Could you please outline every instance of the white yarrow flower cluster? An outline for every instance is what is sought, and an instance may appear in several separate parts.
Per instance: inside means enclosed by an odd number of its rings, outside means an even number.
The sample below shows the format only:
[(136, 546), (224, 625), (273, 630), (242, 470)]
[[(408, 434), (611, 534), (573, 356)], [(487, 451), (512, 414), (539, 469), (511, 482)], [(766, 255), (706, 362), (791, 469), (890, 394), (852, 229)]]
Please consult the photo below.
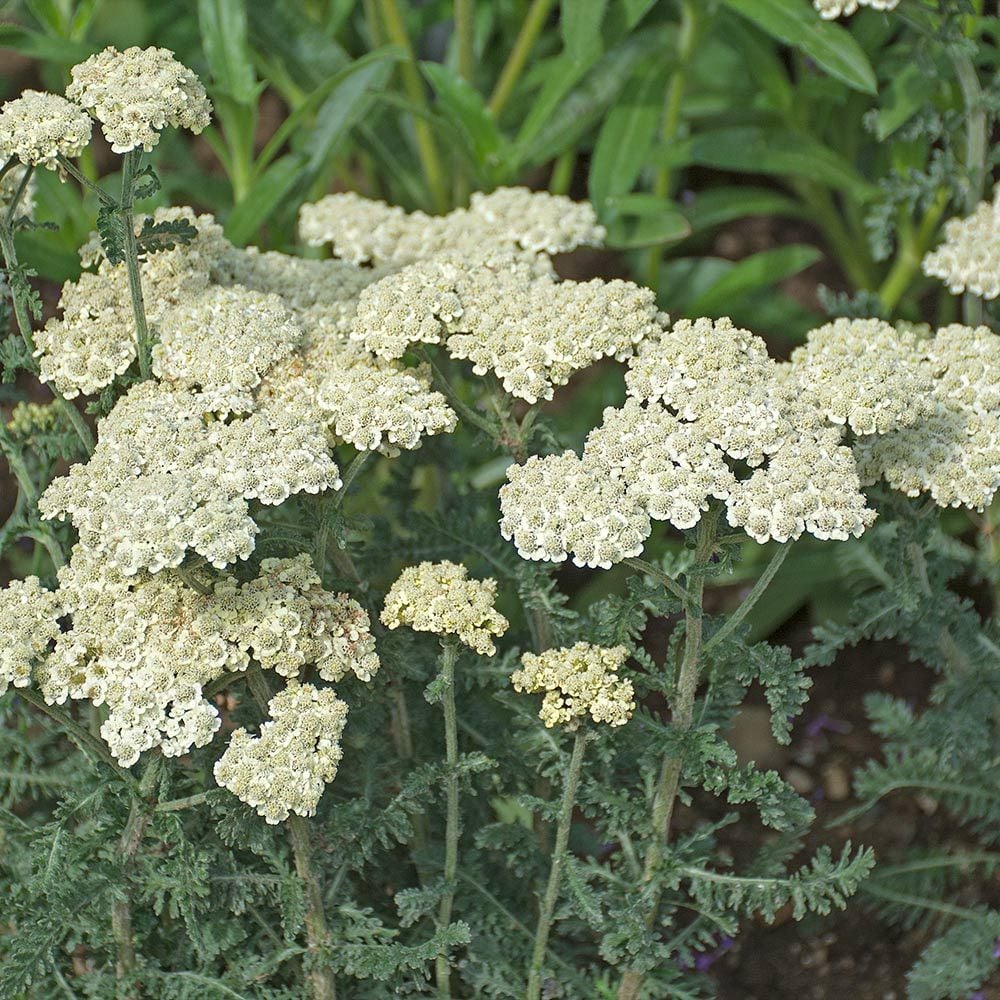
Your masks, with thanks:
[(813, 0), (814, 6), (822, 18), (829, 20), (844, 16), (849, 16), (853, 14), (861, 7), (869, 7), (875, 10), (888, 11), (895, 9), (901, 0)]
[(926, 415), (910, 427), (901, 428), (893, 433), (860, 442), (855, 446), (866, 483), (883, 478), (890, 486), (911, 497), (927, 493), (939, 506), (972, 508), (981, 511), (989, 505), (1000, 488), (1000, 339), (986, 327), (971, 328), (955, 324), (943, 328), (923, 344), (926, 362), (934, 376), (933, 387), (925, 403)]
[(194, 73), (175, 59), (173, 53), (168, 49), (131, 47), (121, 52), (111, 46), (73, 67), (66, 96), (84, 108), (101, 123), (103, 133), (115, 153), (125, 153), (140, 147), (148, 152), (158, 143), (161, 131), (168, 125), (200, 133), (210, 122), (212, 106), (202, 85)]
[(442, 635), (456, 635), (465, 644), (481, 655), (492, 656), (496, 653), (493, 637), (503, 636), (510, 622), (494, 608), (497, 586), (494, 579), (470, 580), (466, 566), (448, 561), (436, 563), (426, 562), (406, 568), (395, 581), (386, 596), (381, 617), (382, 623), (392, 630), (405, 624), (414, 630)]
[(314, 204), (305, 204), (300, 211), (299, 234), (311, 246), (330, 244), (338, 257), (355, 264), (366, 263), (398, 265), (413, 263), (449, 251), (465, 257), (476, 257), (484, 246), (500, 249), (522, 250), (530, 254), (567, 252), (582, 245), (601, 245), (605, 234), (590, 203), (575, 203), (567, 197), (515, 187), (473, 194), (469, 209), (457, 209), (445, 216), (431, 216), (419, 211), (407, 214), (403, 209), (351, 193), (330, 194)]
[(858, 435), (884, 434), (917, 421), (923, 413), (922, 405), (932, 388), (932, 378), (923, 358), (916, 335), (909, 331), (900, 331), (879, 319), (838, 319), (809, 333), (806, 344), (792, 352), (789, 374), (799, 401), (815, 407), (832, 424), (848, 427)]
[(516, 691), (545, 694), (539, 716), (546, 727), (562, 726), (574, 731), (588, 715), (594, 723), (605, 723), (613, 727), (624, 725), (631, 717), (636, 707), (632, 682), (618, 678), (618, 673), (628, 657), (627, 649), (623, 646), (605, 647), (580, 642), (571, 647), (546, 650), (539, 654), (525, 653), (522, 658), (522, 668), (512, 673), (511, 680)]
[(475, 374), (495, 373), (508, 393), (532, 403), (553, 397), (554, 387), (566, 384), (573, 373), (606, 356), (621, 360), (630, 355), (635, 345), (658, 330), (658, 313), (653, 292), (622, 280), (558, 281), (530, 260), (500, 253), (478, 263), (447, 254), (408, 267), (369, 286), (360, 295), (353, 336), (381, 358), (400, 358), (412, 344), (444, 344), (452, 358), (471, 361)]
[(335, 778), (342, 755), (341, 742), (349, 707), (330, 689), (292, 682), (269, 701), (268, 718), (261, 726), (259, 736), (253, 737), (242, 727), (233, 733), (228, 748), (213, 768), (216, 780), (273, 825), (287, 819), (290, 813), (305, 817), (314, 815), (325, 786)]
[(1000, 296), (1000, 185), (996, 185), (993, 201), (982, 201), (968, 218), (949, 220), (944, 226), (945, 239), (937, 249), (927, 254), (923, 261), (923, 270), (926, 275), (938, 278), (945, 282), (951, 292), (957, 294), (967, 290), (986, 299), (994, 299)]
[(56, 594), (42, 587), (37, 577), (29, 576), (22, 580), (16, 580), (0, 590), (0, 634), (4, 637), (0, 648), (0, 696), (6, 691), (9, 685), (25, 688), (30, 683), (33, 669), (47, 653), (61, 631), (57, 620), (61, 612), (59, 598)]
[(17, 158), (22, 164), (56, 169), (58, 157), (77, 158), (89, 143), (92, 129), (91, 118), (79, 106), (59, 95), (31, 90), (24, 90), (19, 97), (5, 103), (0, 109), (0, 159)]

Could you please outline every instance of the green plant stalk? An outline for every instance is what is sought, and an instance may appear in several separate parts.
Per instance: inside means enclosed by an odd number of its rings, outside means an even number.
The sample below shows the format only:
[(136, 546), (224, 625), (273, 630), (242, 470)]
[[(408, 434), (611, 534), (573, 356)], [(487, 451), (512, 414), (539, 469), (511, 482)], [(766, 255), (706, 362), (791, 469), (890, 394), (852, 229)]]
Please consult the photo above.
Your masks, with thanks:
[(576, 164), (576, 150), (570, 149), (560, 155), (554, 163), (549, 183), (549, 191), (555, 195), (567, 195), (570, 189)]
[[(442, 643), (440, 665), (443, 681), (442, 704), (444, 716), (447, 771), (446, 786), (446, 823), (444, 877), (445, 891), (440, 902), (437, 921), (439, 930), (443, 930), (450, 924), (453, 907), (458, 860), (458, 846), (460, 834), (457, 723), (454, 671), (458, 653), (458, 645), (453, 639), (444, 639)], [(438, 995), (443, 1000), (451, 997), (450, 980), (450, 965), (447, 953), (442, 951), (435, 959), (435, 973)]]
[[(95, 444), (93, 435), (82, 416), (73, 404), (59, 393), (53, 389), (54, 399), (66, 415), (82, 443), (88, 456), (93, 452)], [(21, 291), (12, 287), (12, 296), (16, 323), (26, 347), (33, 356), (35, 348), (30, 317), (26, 299)], [(13, 233), (9, 225), (0, 219), (0, 248), (7, 271), (12, 270), (18, 266), (18, 261)], [(16, 197), (10, 206), (11, 210), (17, 205)]]
[[(304, 818), (293, 814), (287, 820), (288, 835), (297, 874), (302, 882), (307, 902), (305, 922), (309, 959), (309, 978), (313, 1000), (335, 1000), (336, 994), (335, 976), (325, 957), (330, 937), (324, 911), (322, 887), (319, 875), (312, 867), (312, 849), (309, 825)], [(267, 715), (271, 693), (269, 684), (258, 667), (251, 667), (246, 674), (248, 686), (262, 714)]]
[(858, 289), (869, 289), (873, 287), (872, 273), (873, 267), (866, 243), (854, 239), (840, 217), (830, 192), (824, 187), (812, 181), (800, 179), (792, 181), (790, 186), (804, 204), (813, 221), (821, 230), (836, 258), (837, 262), (848, 278)]
[(743, 601), (727, 619), (723, 626), (703, 644), (702, 651), (703, 655), (734, 632), (752, 610), (774, 578), (791, 549), (791, 543), (785, 543), (780, 545), (749, 593)]
[[(692, 726), (694, 705), (699, 679), (702, 648), (704, 578), (715, 547), (718, 510), (704, 514), (698, 525), (695, 558), (695, 564), (687, 575), (687, 590), (690, 596), (685, 606), (685, 638), (683, 655), (678, 677), (676, 702), (672, 706), (671, 726), (684, 732)], [(654, 878), (669, 837), (672, 816), (680, 783), (682, 762), (680, 758), (667, 755), (663, 759), (654, 795), (651, 816), (652, 839), (646, 853), (642, 878), (643, 887)], [(623, 975), (617, 994), (618, 1000), (636, 1000), (642, 986), (644, 975), (640, 970), (630, 969)], [(647, 926), (653, 927), (659, 906), (660, 894), (658, 890), (653, 892), (646, 920)]]
[[(938, 647), (949, 664), (957, 673), (967, 670), (969, 666), (968, 659), (957, 643), (950, 628), (946, 628), (941, 634), (938, 640)], [(909, 542), (906, 548), (917, 577), (918, 584), (921, 591), (926, 597), (933, 599), (934, 594), (930, 580), (928, 567), (924, 551), (917, 542)]]
[[(137, 795), (133, 800), (118, 847), (118, 857), (126, 876), (132, 868), (151, 816), (151, 805), (163, 760), (158, 752), (147, 764), (140, 780)], [(133, 997), (138, 983), (133, 979), (135, 963), (135, 948), (132, 926), (132, 909), (129, 886), (126, 878), (122, 896), (113, 900), (111, 910), (112, 932), (116, 947), (116, 995), (120, 998)]]
[(122, 184), (119, 211), (124, 231), (125, 264), (127, 268), (130, 293), (136, 330), (136, 347), (141, 378), (148, 379), (151, 373), (151, 344), (144, 304), (138, 258), (138, 250), (134, 227), (134, 187), (140, 152), (132, 149), (123, 156)]
[(929, 249), (949, 199), (948, 190), (942, 189), (938, 193), (922, 219), (916, 232), (908, 235), (902, 239), (896, 258), (889, 273), (879, 289), (878, 294), (883, 307), (888, 313), (892, 312), (920, 270), (923, 259)]
[[(404, 88), (409, 98), (421, 109), (429, 111), (427, 99), (416, 61), (416, 57), (396, 0), (379, 0), (379, 9), (389, 40), (406, 51), (409, 58), (400, 65)], [(443, 214), (449, 207), (446, 181), (431, 126), (423, 116), (414, 116), (413, 126), (419, 158), (434, 210)]]
[(623, 559), (624, 564), (654, 579), (680, 600), (686, 603), (692, 599), (692, 595), (680, 584), (652, 563), (636, 557)]
[(475, 17), (475, 0), (454, 0), (454, 13), (457, 65), (457, 70), (460, 77), (470, 84), (474, 82), (475, 64), (474, 39)]
[(511, 51), (502, 69), (488, 102), (488, 107), (494, 118), (498, 119), (506, 106), (523, 71), (532, 50), (544, 26), (554, 4), (554, 0), (534, 0), (523, 21)]
[[(682, 13), (677, 46), (677, 62), (669, 77), (664, 99), (663, 117), (660, 129), (660, 141), (665, 144), (675, 140), (680, 128), (683, 100), (687, 84), (687, 72), (690, 61), (696, 49), (700, 31), (699, 12), (700, 0), (682, 0)], [(661, 246), (654, 246), (648, 250), (645, 265), (645, 283), (655, 291), (659, 292), (659, 272), (663, 251)], [(665, 198), (669, 195), (672, 175), (670, 166), (662, 166), (655, 173), (652, 189), (654, 196)]]
[(527, 984), (526, 1000), (540, 1000), (542, 972), (553, 915), (558, 898), (563, 864), (566, 853), (576, 797), (588, 734), (578, 731), (575, 738), (562, 796), (548, 882), (540, 908)]

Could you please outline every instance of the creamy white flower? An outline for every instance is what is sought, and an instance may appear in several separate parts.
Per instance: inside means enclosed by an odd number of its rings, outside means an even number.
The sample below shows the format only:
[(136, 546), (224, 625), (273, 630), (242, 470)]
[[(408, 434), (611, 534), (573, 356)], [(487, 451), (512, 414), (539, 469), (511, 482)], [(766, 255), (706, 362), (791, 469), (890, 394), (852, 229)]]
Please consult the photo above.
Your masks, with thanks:
[(732, 458), (743, 459), (752, 465), (760, 464), (766, 455), (776, 451), (791, 429), (782, 414), (776, 388), (776, 366), (763, 341), (748, 331), (736, 328), (728, 318), (699, 320), (680, 320), (654, 338), (646, 338), (630, 361), (626, 380), (629, 396), (652, 403), (662, 402), (687, 421), (698, 421), (700, 431)]
[(575, 565), (605, 568), (640, 553), (651, 530), (650, 517), (634, 498), (630, 498), (623, 483), (594, 470), (570, 450), (561, 455), (532, 456), (523, 464), (510, 466), (507, 471), (507, 483), (500, 489), (501, 535), (513, 542), (524, 559), (560, 562), (572, 555)]
[(915, 423), (924, 413), (923, 402), (932, 389), (932, 378), (915, 333), (898, 330), (879, 319), (849, 319), (841, 318), (809, 332), (806, 344), (792, 352), (790, 373), (800, 400), (816, 408), (834, 425), (847, 426), (859, 435), (880, 434)]
[(406, 625), (415, 630), (442, 635), (455, 634), (464, 643), (482, 655), (493, 656), (496, 651), (492, 638), (502, 636), (510, 624), (494, 607), (497, 585), (494, 579), (477, 580), (468, 578), (468, 569), (463, 565), (444, 560), (437, 563), (425, 562), (405, 569), (392, 585), (385, 599), (381, 620), (390, 630)]
[(270, 825), (287, 819), (291, 812), (303, 817), (314, 815), (325, 786), (335, 778), (342, 755), (340, 742), (348, 712), (347, 705), (331, 690), (292, 682), (270, 700), (268, 710), (270, 718), (261, 725), (259, 737), (250, 736), (242, 727), (233, 733), (228, 748), (213, 768), (216, 781), (258, 812)]
[(37, 577), (29, 576), (22, 580), (14, 580), (0, 590), (0, 635), (4, 636), (0, 648), (0, 696), (6, 691), (9, 685), (24, 687), (29, 685), (33, 668), (43, 659), (60, 633), (58, 621), (61, 611), (59, 596), (43, 587)]
[(115, 153), (124, 153), (140, 147), (148, 152), (158, 143), (160, 133), (167, 125), (200, 133), (210, 122), (212, 106), (201, 83), (192, 71), (177, 61), (168, 49), (131, 47), (121, 52), (110, 46), (73, 68), (66, 95), (86, 110), (101, 123), (103, 132)]
[(77, 158), (90, 141), (92, 126), (91, 118), (74, 103), (59, 95), (26, 89), (18, 98), (7, 102), (0, 108), (0, 158), (7, 159), (14, 157), (23, 164), (56, 169), (58, 157)]
[(859, 7), (869, 7), (875, 10), (888, 11), (895, 9), (901, 0), (813, 0), (816, 9), (824, 19), (833, 19), (843, 16), (848, 16), (856, 12)]
[(515, 690), (545, 694), (539, 716), (547, 728), (560, 725), (574, 731), (588, 715), (595, 723), (605, 723), (613, 727), (624, 725), (631, 717), (636, 707), (632, 682), (619, 679), (618, 673), (629, 655), (624, 646), (603, 647), (580, 642), (571, 647), (546, 650), (539, 654), (525, 653), (522, 658), (522, 668), (513, 673), (511, 680)]
[(956, 294), (967, 290), (986, 299), (994, 299), (1000, 296), (1000, 185), (996, 185), (993, 202), (982, 201), (971, 215), (963, 219), (953, 219), (944, 224), (945, 239), (937, 249), (927, 254), (923, 261), (923, 272), (929, 276), (938, 278), (945, 282), (951, 292)]
[(476, 257), (487, 247), (548, 254), (568, 251), (582, 245), (600, 245), (606, 235), (589, 203), (573, 202), (567, 197), (519, 188), (501, 188), (489, 194), (473, 194), (470, 209), (458, 209), (444, 216), (431, 216), (419, 211), (407, 214), (400, 208), (364, 198), (352, 192), (329, 195), (314, 204), (304, 204), (300, 211), (299, 236), (312, 247), (330, 243), (338, 256), (351, 263), (410, 264), (450, 250), (467, 257)]

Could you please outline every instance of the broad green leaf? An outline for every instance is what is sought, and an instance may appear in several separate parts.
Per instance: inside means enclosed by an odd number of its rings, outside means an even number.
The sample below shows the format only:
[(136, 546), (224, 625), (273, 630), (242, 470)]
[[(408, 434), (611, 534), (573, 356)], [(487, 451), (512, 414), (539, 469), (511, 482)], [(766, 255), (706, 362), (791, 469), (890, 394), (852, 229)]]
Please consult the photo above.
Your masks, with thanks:
[(713, 285), (735, 265), (730, 261), (715, 257), (685, 257), (668, 259), (662, 265), (660, 271), (660, 300), (663, 307), (669, 310), (672, 315), (691, 315), (687, 308), (687, 304)]
[[(738, 56), (739, 63), (737, 71), (744, 79), (748, 76), (754, 82), (753, 93), (746, 96), (752, 99), (760, 95), (764, 96), (771, 107), (783, 113), (792, 107), (795, 91), (783, 58), (784, 52), (767, 36), (741, 18), (726, 11), (725, 16), (719, 18), (718, 35), (722, 43)], [(731, 108), (733, 79), (718, 82), (718, 89), (727, 100), (728, 105), (724, 110), (728, 112)], [(710, 64), (711, 71), (715, 71), (715, 66)]]
[(654, 143), (662, 115), (663, 74), (655, 72), (640, 72), (629, 81), (615, 105), (608, 114), (599, 132), (590, 165), (588, 180), (589, 196), (600, 214), (607, 199), (625, 194), (632, 189), (642, 169), (648, 161), (648, 154)]
[(439, 109), (448, 122), (456, 129), (464, 144), (470, 160), (489, 187), (501, 161), (501, 148), (503, 141), (494, 119), (480, 93), (448, 67), (440, 63), (422, 62), (420, 67), (436, 93)]
[(526, 149), (542, 131), (561, 102), (583, 76), (590, 67), (583, 64), (575, 63), (565, 52), (543, 63), (544, 81), (538, 94), (533, 99), (517, 135), (515, 148)]
[(354, 61), (337, 75), (337, 81), (318, 112), (315, 124), (307, 134), (303, 147), (307, 160), (308, 182), (328, 163), (340, 142), (345, 138), (350, 129), (362, 119), (373, 99), (373, 91), (386, 85), (394, 64), (400, 57), (400, 50), (393, 47), (376, 50)]
[[(315, 113), (329, 95), (343, 80), (345, 70), (331, 76), (309, 93), (301, 103), (285, 118), (257, 157), (255, 168), (258, 173), (264, 169), (299, 130), (307, 118)], [(372, 60), (379, 58), (398, 60), (406, 55), (400, 47), (389, 45), (375, 50), (364, 58)]]
[(346, 51), (325, 33), (305, 13), (304, 5), (283, 0), (250, 0), (247, 8), (251, 37), (258, 51), (308, 93), (349, 64), (350, 58)]
[(522, 164), (528, 166), (543, 163), (561, 154), (564, 150), (577, 143), (614, 102), (641, 60), (663, 50), (665, 31), (656, 28), (638, 31), (607, 52), (583, 78), (580, 83), (559, 105), (542, 130), (522, 150)]
[(68, 21), (66, 8), (55, 0), (27, 0), (26, 5), (35, 17), (51, 34), (64, 37), (67, 33)]
[(821, 251), (812, 245), (792, 244), (761, 252), (735, 263), (730, 270), (709, 288), (688, 304), (686, 311), (690, 314), (715, 316), (726, 314), (731, 311), (733, 302), (749, 292), (772, 286), (811, 265), (823, 256)]
[(238, 103), (248, 104), (254, 101), (257, 95), (256, 79), (249, 49), (246, 0), (198, 0), (199, 25), (203, 49), (217, 87)]
[(671, 200), (650, 194), (632, 194), (605, 202), (605, 209), (609, 214), (604, 222), (607, 229), (607, 246), (618, 249), (632, 249), (676, 242), (688, 236), (691, 231), (690, 225)]
[(253, 183), (244, 199), (235, 206), (225, 225), (225, 234), (237, 246), (245, 245), (255, 234), (268, 217), (286, 197), (303, 175), (307, 161), (303, 154), (291, 153), (279, 158)]
[(803, 52), (828, 73), (854, 89), (873, 94), (877, 92), (876, 78), (867, 56), (846, 28), (831, 21), (824, 21), (807, 0), (722, 0), (728, 7), (757, 25), (773, 37)]
[(699, 164), (733, 171), (741, 174), (754, 173), (796, 177), (820, 182), (834, 188), (848, 190), (861, 201), (876, 194), (876, 188), (862, 177), (850, 162), (807, 134), (751, 125), (724, 128), (699, 134), (688, 140), (667, 147), (651, 156), (654, 162), (673, 165)]
[(601, 25), (607, 6), (607, 0), (561, 0), (559, 24), (565, 51), (574, 62), (590, 62), (601, 53)]
[(91, 44), (47, 35), (12, 24), (4, 23), (0, 25), (0, 50), (8, 49), (29, 57), (43, 61), (49, 61), (69, 66), (81, 62), (94, 53), (96, 47)]
[(656, 0), (621, 0), (621, 5), (624, 11), (626, 18), (626, 24), (629, 30), (636, 26), (656, 3)]
[(746, 186), (725, 186), (697, 192), (691, 204), (683, 209), (693, 232), (697, 233), (737, 219), (760, 215), (799, 216), (803, 214), (802, 206), (793, 199), (778, 191), (765, 188)]

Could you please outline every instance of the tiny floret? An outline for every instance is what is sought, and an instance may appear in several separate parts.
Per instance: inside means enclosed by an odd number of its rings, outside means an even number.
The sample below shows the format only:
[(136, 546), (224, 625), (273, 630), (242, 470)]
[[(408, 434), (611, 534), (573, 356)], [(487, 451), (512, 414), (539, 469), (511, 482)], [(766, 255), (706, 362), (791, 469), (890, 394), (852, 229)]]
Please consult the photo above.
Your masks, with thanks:
[(477, 580), (469, 578), (466, 566), (448, 561), (436, 563), (426, 562), (405, 569), (393, 584), (386, 596), (381, 621), (392, 630), (404, 624), (416, 630), (440, 635), (455, 634), (464, 643), (482, 655), (491, 656), (496, 652), (493, 637), (501, 637), (510, 625), (506, 618), (494, 609), (497, 585), (494, 579)]
[(91, 140), (92, 120), (79, 106), (59, 95), (26, 89), (17, 99), (6, 102), (0, 109), (0, 158), (17, 158), (22, 164), (56, 169), (58, 157), (77, 158)]
[(869, 7), (875, 10), (884, 11), (890, 11), (897, 7), (900, 0), (813, 0), (814, 6), (823, 19), (831, 20), (840, 17), (853, 15), (861, 7)]
[(251, 736), (244, 727), (234, 731), (227, 749), (214, 767), (216, 781), (254, 809), (271, 825), (288, 819), (290, 812), (305, 817), (314, 815), (325, 786), (335, 778), (342, 755), (341, 740), (348, 713), (347, 705), (330, 689), (292, 682), (269, 701), (268, 710), (270, 718), (261, 725), (259, 736)]
[(522, 668), (512, 673), (511, 682), (518, 692), (545, 693), (539, 716), (546, 727), (563, 726), (574, 731), (588, 715), (594, 723), (605, 723), (614, 727), (624, 725), (631, 717), (636, 707), (632, 681), (620, 679), (618, 673), (628, 657), (625, 646), (603, 647), (580, 642), (571, 647), (546, 650), (539, 654), (525, 653), (522, 658)]
[(926, 275), (938, 278), (945, 282), (951, 292), (957, 294), (967, 290), (986, 299), (994, 299), (1000, 296), (1000, 185), (996, 185), (993, 202), (985, 201), (980, 203), (971, 215), (963, 219), (952, 219), (944, 225), (945, 238), (941, 245), (924, 258), (923, 270)]
[(158, 143), (161, 131), (168, 125), (199, 133), (209, 124), (212, 108), (204, 88), (194, 73), (175, 59), (173, 53), (168, 49), (131, 47), (121, 52), (111, 46), (71, 69), (72, 80), (65, 93), (101, 123), (103, 132), (115, 153), (125, 153), (139, 147), (148, 152)]

